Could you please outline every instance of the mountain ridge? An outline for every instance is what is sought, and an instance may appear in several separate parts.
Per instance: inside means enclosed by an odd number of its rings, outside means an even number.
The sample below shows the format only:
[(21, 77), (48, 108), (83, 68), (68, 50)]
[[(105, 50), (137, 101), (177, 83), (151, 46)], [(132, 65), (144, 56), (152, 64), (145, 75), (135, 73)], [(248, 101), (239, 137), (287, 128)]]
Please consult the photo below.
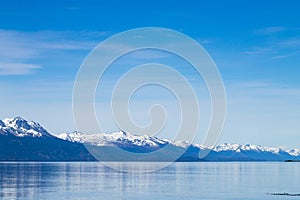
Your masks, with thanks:
[[(211, 151), (206, 158), (207, 161), (280, 161), (292, 159), (300, 159), (300, 149), (284, 150), (280, 149), (282, 148), (268, 147), (264, 147), (260, 145), (246, 144), (246, 145), (226, 143), (210, 147), (206, 147), (202, 145), (198, 144), (190, 144), (186, 142), (182, 141), (171, 141), (166, 139), (162, 139), (145, 135), (141, 136), (133, 135), (127, 132), (125, 137), (121, 130), (120, 132), (109, 133), (91, 134), (83, 134), (78, 132), (68, 133), (63, 133), (56, 136), (59, 138), (70, 141), (74, 142), (91, 144), (97, 146), (117, 146), (124, 149), (129, 150), (129, 151), (134, 148), (140, 148), (142, 143), (141, 141), (145, 142), (144, 146), (148, 147), (152, 147), (153, 151), (161, 147), (163, 147), (169, 144), (179, 148), (186, 148), (188, 151), (192, 151), (193, 157), (188, 154), (182, 156), (187, 156), (191, 157), (195, 160), (197, 160), (197, 157), (200, 151)], [(132, 148), (126, 148), (126, 144), (129, 142), (131, 142)], [(198, 154), (194, 152), (198, 150)], [(117, 137), (121, 135), (124, 137)]]
[[(127, 151), (141, 154), (156, 151), (163, 148), (168, 145), (172, 149), (158, 157), (152, 158), (156, 161), (162, 161), (175, 152), (182, 151), (182, 156), (176, 161), (273, 161), (296, 160), (300, 160), (300, 149), (284, 150), (272, 147), (264, 147), (260, 145), (246, 144), (247, 145), (225, 143), (211, 147), (206, 147), (199, 144), (192, 144), (182, 141), (173, 141), (146, 135), (136, 135), (123, 131), (110, 133), (88, 134), (84, 134), (79, 132), (67, 133), (62, 133), (57, 135), (51, 134), (37, 122), (31, 121), (29, 122), (19, 116), (14, 118), (7, 118), (0, 121), (0, 160), (31, 160), (66, 161), (70, 160), (87, 161), (93, 161), (97, 160), (85, 149), (86, 145), (92, 146), (92, 148), (96, 148), (105, 155), (105, 159), (115, 158), (111, 161), (124, 161), (124, 159), (110, 153), (112, 147), (120, 148)], [(198, 158), (201, 151), (209, 151), (209, 154), (203, 159)], [(137, 161), (149, 161), (138, 157)], [(21, 157), (26, 153), (26, 158)], [(137, 158), (131, 158), (134, 160)]]
[[(135, 143), (140, 142), (141, 138), (147, 138), (147, 140), (152, 142), (154, 140), (161, 144), (171, 143), (177, 146), (186, 147), (190, 145), (196, 147), (200, 149), (208, 149), (213, 150), (217, 152), (226, 151), (236, 151), (236, 152), (253, 150), (254, 151), (268, 151), (274, 153), (278, 153), (281, 151), (287, 152), (292, 155), (296, 156), (300, 156), (300, 149), (282, 150), (284, 149), (273, 147), (265, 147), (261, 145), (245, 144), (245, 145), (234, 143), (226, 143), (210, 147), (206, 147), (200, 144), (190, 144), (184, 141), (173, 141), (166, 139), (160, 139), (156, 137), (152, 137), (147, 135), (134, 135), (127, 133), (128, 138), (133, 138)], [(82, 143), (86, 142), (90, 143), (92, 139), (100, 139), (98, 142), (94, 141), (94, 144), (100, 146), (109, 145), (108, 141), (112, 143), (115, 142), (120, 142), (121, 140), (117, 141), (122, 137), (113, 137), (117, 135), (121, 135), (125, 132), (123, 131), (109, 133), (89, 134), (84, 134), (76, 131), (71, 133), (62, 133), (55, 136), (64, 140), (68, 140), (69, 141)], [(108, 140), (103, 140), (103, 138), (110, 139)], [(160, 145), (151, 144), (154, 146), (158, 146)], [(111, 140), (115, 138), (115, 141)]]

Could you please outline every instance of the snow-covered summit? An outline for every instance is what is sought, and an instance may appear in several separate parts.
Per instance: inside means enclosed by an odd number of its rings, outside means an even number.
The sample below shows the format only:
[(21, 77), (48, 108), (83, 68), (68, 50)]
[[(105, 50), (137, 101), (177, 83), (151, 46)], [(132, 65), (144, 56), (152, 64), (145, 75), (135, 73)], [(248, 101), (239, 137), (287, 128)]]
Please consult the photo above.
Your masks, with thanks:
[(268, 147), (264, 147), (260, 145), (247, 144), (245, 145), (237, 144), (223, 143), (225, 144), (218, 145), (214, 147), (212, 147), (213, 150), (217, 152), (226, 151), (232, 151), (236, 152), (247, 151), (266, 152), (270, 152), (276, 154), (277, 154), (281, 151), (283, 151), (279, 148)]
[(294, 156), (299, 156), (300, 154), (300, 149), (294, 149), (286, 151), (291, 155)]
[(118, 144), (139, 146), (152, 147), (159, 147), (168, 143), (169, 141), (146, 135), (134, 135), (124, 131), (121, 131), (117, 132), (109, 133), (89, 134), (85, 134), (78, 132), (68, 133), (64, 133), (57, 135), (56, 136), (61, 139), (71, 141), (71, 142), (88, 143), (98, 146), (109, 146)]
[(17, 117), (13, 118), (7, 118), (2, 121), (0, 119), (0, 134), (6, 135), (11, 134), (18, 137), (25, 137), (29, 136), (34, 137), (51, 136), (47, 131), (47, 130), (42, 127), (39, 123), (31, 121), (29, 122), (24, 119), (20, 117)]

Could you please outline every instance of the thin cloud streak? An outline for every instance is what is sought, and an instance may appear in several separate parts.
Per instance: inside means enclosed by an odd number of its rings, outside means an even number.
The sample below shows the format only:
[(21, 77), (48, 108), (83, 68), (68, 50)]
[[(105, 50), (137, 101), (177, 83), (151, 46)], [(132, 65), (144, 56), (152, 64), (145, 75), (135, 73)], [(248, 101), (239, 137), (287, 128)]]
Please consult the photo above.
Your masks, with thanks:
[(287, 29), (287, 28), (280, 26), (274, 26), (272, 27), (268, 27), (256, 30), (253, 32), (257, 35), (269, 35), (274, 34), (288, 30)]
[(255, 46), (250, 47), (248, 51), (245, 51), (240, 54), (251, 56), (266, 56), (271, 58), (272, 59), (282, 59), (294, 56), (298, 56), (300, 52), (300, 38), (293, 38), (291, 39), (287, 39), (283, 40), (277, 39), (271, 41), (267, 40)]
[(0, 63), (0, 76), (7, 75), (22, 75), (34, 73), (34, 70), (41, 68), (42, 68), (42, 66), (34, 64), (18, 63)]
[(43, 67), (38, 64), (34, 60), (44, 56), (54, 51), (58, 52), (75, 51), (87, 51), (92, 49), (108, 32), (89, 32), (83, 31), (79, 32), (71, 31), (50, 31), (30, 32), (26, 32), (10, 30), (0, 30), (0, 58), (2, 62), (0, 68), (0, 75), (23, 75), (32, 73), (35, 69)]

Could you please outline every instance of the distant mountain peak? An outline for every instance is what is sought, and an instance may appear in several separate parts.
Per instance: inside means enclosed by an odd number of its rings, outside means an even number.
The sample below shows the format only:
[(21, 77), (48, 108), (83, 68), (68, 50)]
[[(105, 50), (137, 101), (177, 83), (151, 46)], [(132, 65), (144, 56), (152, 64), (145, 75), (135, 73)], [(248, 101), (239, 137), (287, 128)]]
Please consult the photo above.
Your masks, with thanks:
[(24, 119), (23, 118), (18, 116), (19, 117), (11, 118), (7, 118), (2, 121), (0, 119), (0, 133), (6, 135), (11, 134), (18, 137), (34, 137), (51, 136), (46, 129), (43, 128), (39, 123), (31, 121), (29, 122)]
[(16, 117), (14, 118), (7, 118), (3, 120), (4, 124), (8, 127), (17, 128), (23, 128), (28, 130), (29, 128), (30, 130), (30, 126), (26, 120), (20, 117)]

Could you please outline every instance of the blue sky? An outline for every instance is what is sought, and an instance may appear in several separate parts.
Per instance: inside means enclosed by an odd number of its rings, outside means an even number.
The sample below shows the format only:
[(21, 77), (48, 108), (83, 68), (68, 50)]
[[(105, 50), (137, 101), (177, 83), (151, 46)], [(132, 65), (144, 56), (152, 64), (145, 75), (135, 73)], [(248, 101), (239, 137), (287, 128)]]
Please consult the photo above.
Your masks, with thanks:
[[(27, 119), (38, 121), (53, 133), (75, 130), (72, 113), (72, 95), (73, 83), (81, 63), (91, 50), (101, 41), (121, 31), (141, 27), (159, 27), (170, 28), (181, 32), (197, 40), (209, 53), (219, 68), (225, 84), (227, 95), (227, 115), (225, 127), (219, 143), (227, 142), (250, 143), (288, 148), (299, 147), (300, 133), (300, 78), (300, 22), (299, 1), (156, 1), (143, 2), (139, 1), (17, 1), (0, 1), (0, 75), (1, 107), (0, 118), (22, 116)], [(141, 110), (160, 96), (147, 97), (137, 94), (136, 106)], [(133, 56), (129, 58), (130, 63), (163, 59), (148, 52), (145, 57)], [(116, 131), (114, 126), (107, 120), (107, 132)], [(141, 119), (141, 123), (145, 122), (142, 113), (136, 112), (137, 119)], [(191, 80), (193, 72), (182, 70)], [(107, 80), (111, 79), (118, 69), (107, 75)], [(103, 117), (109, 111), (103, 111), (98, 116)], [(172, 126), (165, 132), (172, 132)], [(210, 109), (203, 108), (205, 114)], [(119, 65), (126, 65), (120, 60)], [(101, 102), (101, 94), (97, 98)], [(205, 94), (202, 99), (206, 101)], [(168, 57), (168, 62), (173, 63)]]

